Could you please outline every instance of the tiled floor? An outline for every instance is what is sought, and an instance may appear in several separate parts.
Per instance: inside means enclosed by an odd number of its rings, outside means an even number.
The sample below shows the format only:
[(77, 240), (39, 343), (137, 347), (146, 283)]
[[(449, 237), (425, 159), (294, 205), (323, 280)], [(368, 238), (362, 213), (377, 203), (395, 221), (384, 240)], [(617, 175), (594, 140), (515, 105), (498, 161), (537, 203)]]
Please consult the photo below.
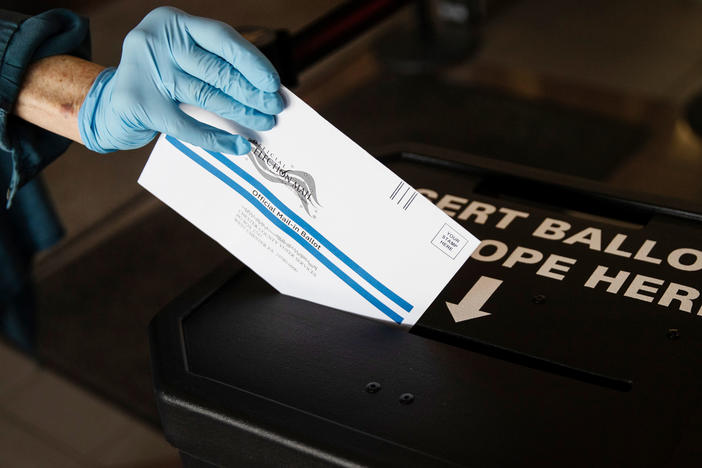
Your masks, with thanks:
[(118, 467), (123, 468), (180, 467), (178, 452), (166, 442), (162, 434), (127, 415), (122, 411), (37, 364), (32, 360), (0, 341), (0, 457), (0, 468), (49, 467), (59, 468), (70, 467)]

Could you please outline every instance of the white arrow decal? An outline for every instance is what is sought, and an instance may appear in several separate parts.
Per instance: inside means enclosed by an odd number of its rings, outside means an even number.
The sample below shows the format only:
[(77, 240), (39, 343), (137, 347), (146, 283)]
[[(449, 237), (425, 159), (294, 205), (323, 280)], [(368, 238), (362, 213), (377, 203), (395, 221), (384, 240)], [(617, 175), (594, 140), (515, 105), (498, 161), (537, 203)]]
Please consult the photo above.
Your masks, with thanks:
[(491, 314), (480, 310), (487, 301), (502, 283), (502, 280), (481, 276), (478, 280), (462, 299), (459, 304), (455, 304), (448, 302), (445, 302), (451, 314), (456, 322), (482, 317)]

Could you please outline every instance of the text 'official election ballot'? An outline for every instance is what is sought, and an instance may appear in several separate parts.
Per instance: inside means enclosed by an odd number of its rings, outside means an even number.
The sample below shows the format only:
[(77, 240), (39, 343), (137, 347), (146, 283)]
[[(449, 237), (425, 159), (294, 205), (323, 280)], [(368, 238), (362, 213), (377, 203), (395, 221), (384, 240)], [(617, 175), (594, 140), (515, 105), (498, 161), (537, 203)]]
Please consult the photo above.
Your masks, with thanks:
[(140, 184), (242, 261), (281, 293), (357, 314), (407, 325), (414, 324), (479, 244), (476, 238), (323, 118), (287, 89), (281, 89), (287, 104), (272, 131), (255, 132), (197, 108), (184, 107), (191, 116), (222, 129), (245, 136), (253, 145), (250, 153), (240, 156), (207, 151), (165, 135), (160, 137), (139, 179)]

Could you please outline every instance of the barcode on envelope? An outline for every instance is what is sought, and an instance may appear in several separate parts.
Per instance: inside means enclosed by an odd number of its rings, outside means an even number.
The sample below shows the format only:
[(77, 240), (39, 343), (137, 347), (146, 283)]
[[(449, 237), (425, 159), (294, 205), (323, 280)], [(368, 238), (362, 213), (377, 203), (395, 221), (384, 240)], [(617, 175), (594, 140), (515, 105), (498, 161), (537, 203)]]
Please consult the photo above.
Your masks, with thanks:
[(404, 210), (408, 209), (418, 194), (411, 186), (407, 184), (402, 181), (399, 181), (398, 185), (394, 187), (394, 190), (390, 193), (389, 199)]

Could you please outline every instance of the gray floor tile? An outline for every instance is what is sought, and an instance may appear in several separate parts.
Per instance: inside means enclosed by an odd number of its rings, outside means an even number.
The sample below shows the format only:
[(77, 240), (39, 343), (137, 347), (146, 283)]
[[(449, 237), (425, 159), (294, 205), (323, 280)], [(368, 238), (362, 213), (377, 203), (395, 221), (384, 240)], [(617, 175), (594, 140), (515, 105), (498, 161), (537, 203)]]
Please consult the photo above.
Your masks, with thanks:
[(7, 395), (12, 392), (25, 383), (38, 371), (38, 366), (33, 360), (0, 341), (0, 401)]
[(37, 432), (49, 435), (58, 442), (80, 454), (87, 455), (99, 447), (104, 447), (109, 442), (117, 440), (127, 434), (133, 426), (133, 420), (98, 398), (47, 371), (42, 371), (20, 392), (0, 401), (0, 407), (23, 424), (35, 428)]
[(12, 420), (7, 418), (0, 411), (0, 467), (15, 468), (76, 468), (88, 466), (82, 464), (69, 454), (65, 453), (57, 444), (52, 443), (44, 438), (33, 433), (20, 425), (14, 424)]
[(120, 438), (110, 442), (103, 447), (99, 447), (90, 454), (90, 458), (105, 467), (144, 466), (169, 466), (179, 466), (179, 452), (165, 440), (164, 435), (142, 424), (135, 422), (127, 434)]

